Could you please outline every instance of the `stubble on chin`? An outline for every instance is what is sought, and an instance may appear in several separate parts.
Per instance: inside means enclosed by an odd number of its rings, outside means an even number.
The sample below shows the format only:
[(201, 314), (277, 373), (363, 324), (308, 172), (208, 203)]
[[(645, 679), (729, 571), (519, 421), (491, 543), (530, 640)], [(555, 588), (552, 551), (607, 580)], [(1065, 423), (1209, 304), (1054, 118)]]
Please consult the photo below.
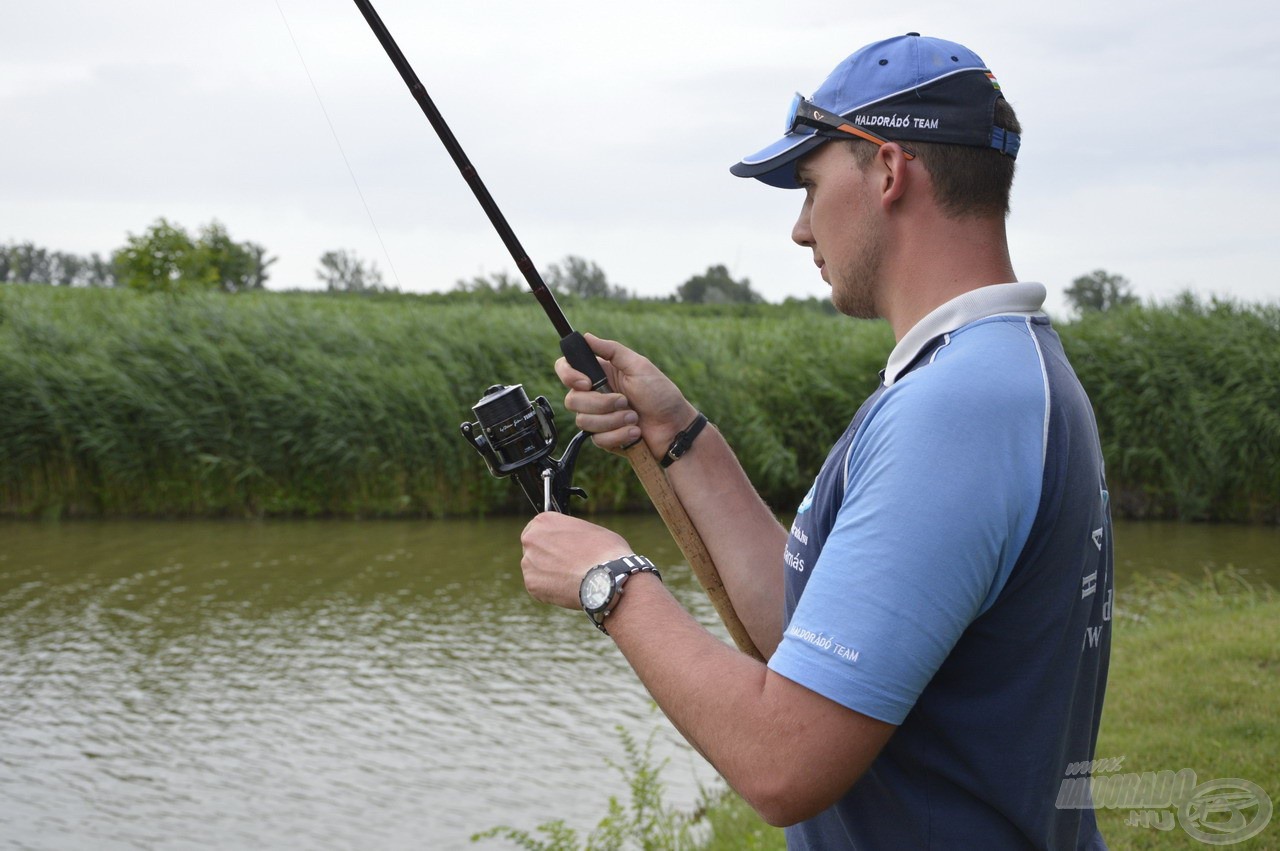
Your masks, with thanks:
[(832, 277), (832, 304), (840, 313), (858, 319), (876, 319), (881, 317), (876, 304), (877, 283), (880, 278), (884, 252), (879, 239), (872, 238), (868, 240), (860, 257)]

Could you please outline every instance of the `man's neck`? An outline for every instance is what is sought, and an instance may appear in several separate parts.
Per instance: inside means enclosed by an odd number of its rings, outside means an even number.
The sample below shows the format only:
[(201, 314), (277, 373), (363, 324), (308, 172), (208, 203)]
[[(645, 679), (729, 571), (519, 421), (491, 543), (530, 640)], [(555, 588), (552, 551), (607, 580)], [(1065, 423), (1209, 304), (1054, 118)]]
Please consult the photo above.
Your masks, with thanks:
[(1016, 282), (1017, 278), (1011, 264), (1003, 219), (955, 219), (937, 216), (922, 229), (919, 224), (897, 242), (884, 268), (888, 271), (881, 295), (880, 312), (893, 328), (895, 339), (899, 340), (921, 319), (939, 306), (961, 294), (991, 284)]

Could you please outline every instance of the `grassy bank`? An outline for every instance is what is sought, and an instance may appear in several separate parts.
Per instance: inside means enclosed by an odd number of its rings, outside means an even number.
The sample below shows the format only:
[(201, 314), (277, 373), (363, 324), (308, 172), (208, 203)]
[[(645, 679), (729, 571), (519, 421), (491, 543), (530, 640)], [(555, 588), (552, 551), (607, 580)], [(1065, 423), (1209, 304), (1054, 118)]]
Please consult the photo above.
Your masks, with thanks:
[[(524, 510), (514, 486), (491, 479), (457, 430), (488, 385), (521, 383), (559, 406), (562, 393), (550, 367), (557, 353), (553, 331), (532, 298), (514, 304), (445, 297), (257, 293), (169, 295), (11, 285), (0, 287), (0, 513), (20, 516), (351, 515), (364, 516), (436, 516)], [(1062, 328), (1063, 340), (1096, 404), (1118, 510), (1132, 516), (1275, 521), (1280, 512), (1280, 311), (1188, 304), (1094, 317)], [(893, 341), (884, 323), (859, 323), (811, 309), (773, 305), (713, 309), (664, 304), (583, 302), (570, 306), (576, 326), (619, 339), (652, 356), (725, 431), (766, 500), (782, 508), (802, 496), (828, 447), (873, 385)], [(591, 494), (588, 511), (612, 511), (646, 504), (625, 461), (587, 449), (577, 479)]]
[[(1097, 757), (1123, 760), (1115, 774), (1193, 770), (1198, 784), (1234, 777), (1258, 784), (1275, 803), (1280, 803), (1280, 719), (1275, 708), (1280, 702), (1280, 596), (1271, 588), (1251, 586), (1246, 578), (1229, 571), (1207, 575), (1199, 585), (1176, 579), (1142, 582), (1119, 597), (1114, 624), (1112, 664)], [(1131, 817), (1134, 808), (1111, 806), (1098, 810), (1099, 823), (1112, 849), (1190, 849), (1207, 847), (1178, 826), (1164, 832)], [(1280, 821), (1274, 820), (1259, 836), (1231, 846), (1240, 849), (1280, 849)]]
[[(1110, 762), (1108, 776), (1192, 769), (1198, 784), (1231, 778), (1252, 781), (1280, 804), (1280, 720), (1274, 708), (1280, 701), (1280, 596), (1270, 589), (1253, 587), (1240, 574), (1227, 570), (1210, 575), (1199, 585), (1179, 579), (1140, 582), (1119, 594), (1113, 621), (1112, 665), (1097, 756)], [(615, 809), (601, 823), (615, 843), (594, 844), (559, 825), (544, 826), (544, 830), (494, 832), (530, 848), (560, 851), (583, 848), (693, 849), (697, 851), (784, 851), (782, 832), (765, 824), (732, 791), (710, 791), (698, 813), (680, 813), (663, 804), (658, 769), (631, 745), (626, 749), (633, 802), (630, 807), (615, 803)], [(1164, 831), (1132, 815), (1139, 807), (1103, 806), (1097, 811), (1100, 826), (1111, 851), (1206, 848), (1178, 824), (1175, 806), (1151, 809), (1167, 814)], [(1230, 846), (1244, 850), (1280, 848), (1279, 818), (1255, 837)]]

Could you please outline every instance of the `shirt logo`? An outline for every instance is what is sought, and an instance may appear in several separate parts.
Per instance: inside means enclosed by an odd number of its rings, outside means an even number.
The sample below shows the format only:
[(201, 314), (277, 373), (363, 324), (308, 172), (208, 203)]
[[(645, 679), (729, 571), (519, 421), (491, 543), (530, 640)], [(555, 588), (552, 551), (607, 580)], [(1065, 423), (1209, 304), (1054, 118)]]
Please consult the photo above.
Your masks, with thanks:
[(797, 509), (797, 514), (803, 514), (810, 508), (814, 500), (815, 491), (817, 482), (815, 481)]

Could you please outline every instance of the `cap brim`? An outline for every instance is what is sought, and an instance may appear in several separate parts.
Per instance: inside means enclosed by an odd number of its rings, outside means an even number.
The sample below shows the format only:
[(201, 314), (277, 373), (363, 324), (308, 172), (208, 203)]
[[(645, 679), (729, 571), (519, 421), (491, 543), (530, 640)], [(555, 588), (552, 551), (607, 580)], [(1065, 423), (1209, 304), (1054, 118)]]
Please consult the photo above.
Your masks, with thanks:
[(745, 157), (729, 169), (734, 176), (757, 179), (768, 185), (789, 189), (798, 188), (794, 165), (797, 160), (824, 142), (829, 141), (828, 137), (812, 134), (788, 134), (762, 150)]

